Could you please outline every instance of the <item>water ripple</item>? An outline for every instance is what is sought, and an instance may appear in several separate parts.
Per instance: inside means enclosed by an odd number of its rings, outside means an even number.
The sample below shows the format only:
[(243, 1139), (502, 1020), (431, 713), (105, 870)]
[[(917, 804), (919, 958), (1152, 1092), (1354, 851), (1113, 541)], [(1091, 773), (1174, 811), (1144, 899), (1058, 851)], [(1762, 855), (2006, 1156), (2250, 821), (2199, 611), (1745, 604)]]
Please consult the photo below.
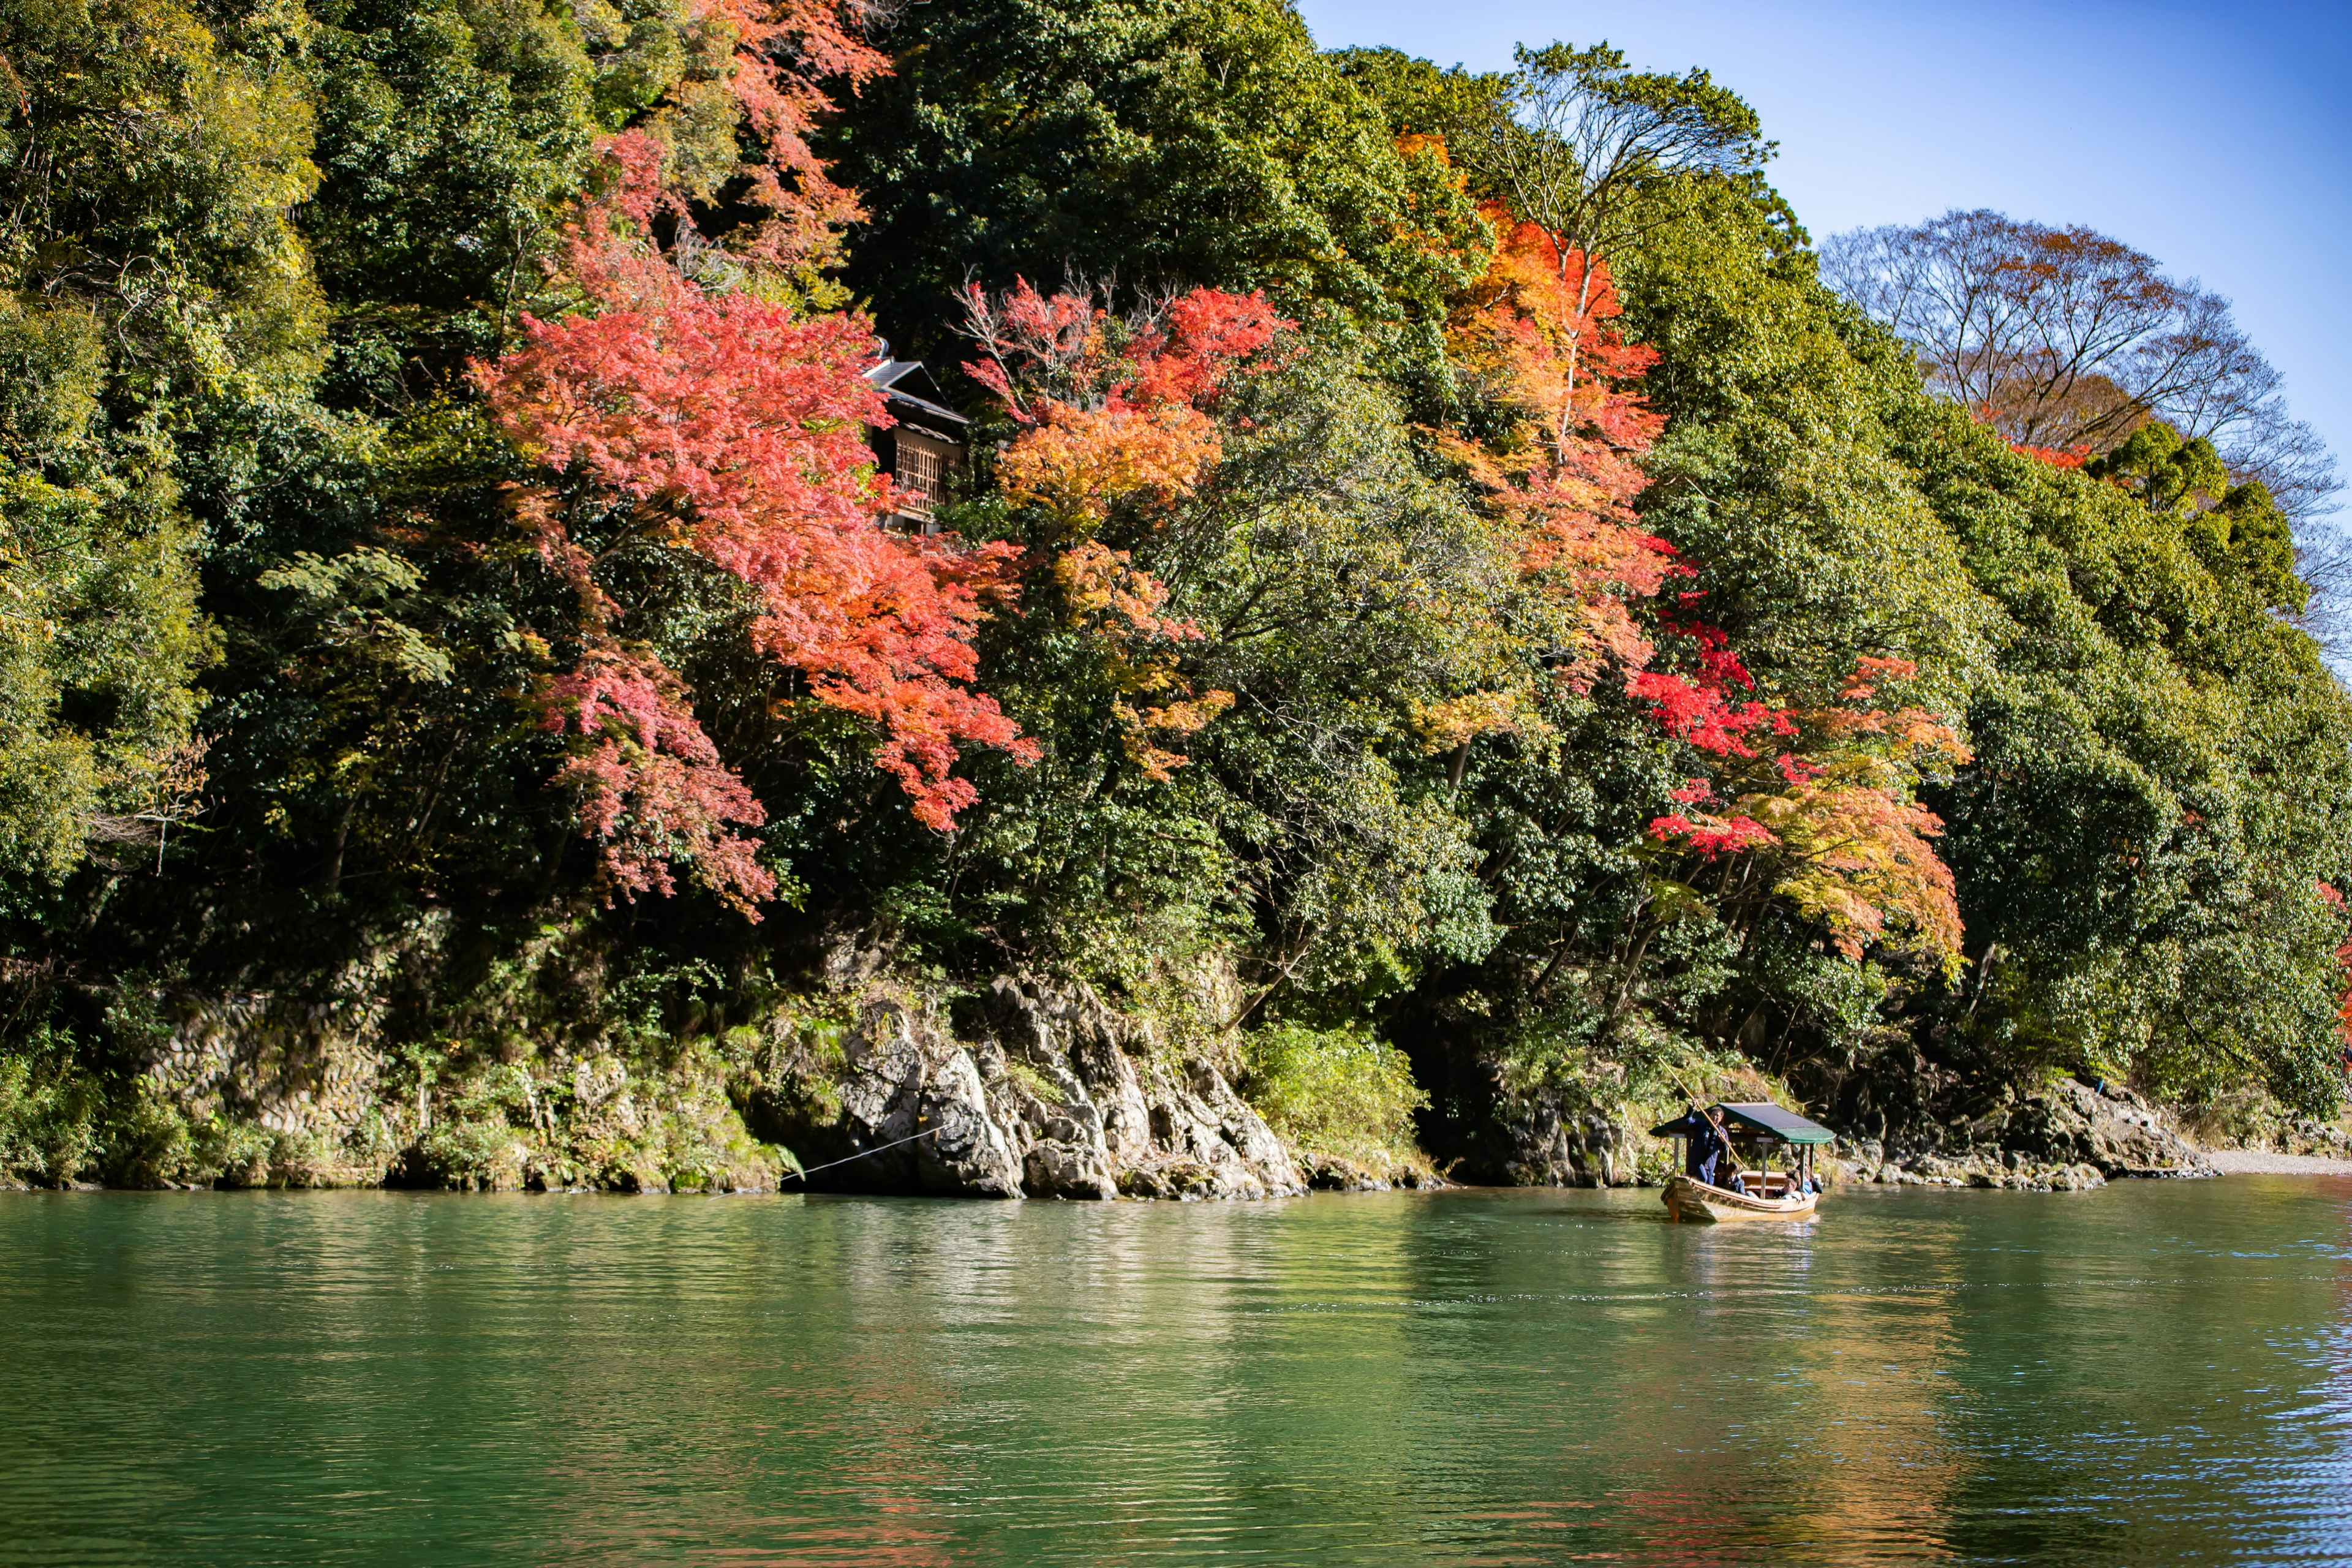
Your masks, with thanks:
[(2247, 1178), (2061, 1194), (1842, 1193), (1812, 1226), (1704, 1229), (1657, 1224), (1654, 1194), (1405, 1194), (1252, 1205), (982, 1205), (889, 1201), (438, 1197), (415, 1194), (26, 1194), (0, 1197), (0, 1563), (710, 1564), (1851, 1563), (2281, 1563), (2352, 1561), (2352, 1277), (2344, 1205), (2316, 1185)]

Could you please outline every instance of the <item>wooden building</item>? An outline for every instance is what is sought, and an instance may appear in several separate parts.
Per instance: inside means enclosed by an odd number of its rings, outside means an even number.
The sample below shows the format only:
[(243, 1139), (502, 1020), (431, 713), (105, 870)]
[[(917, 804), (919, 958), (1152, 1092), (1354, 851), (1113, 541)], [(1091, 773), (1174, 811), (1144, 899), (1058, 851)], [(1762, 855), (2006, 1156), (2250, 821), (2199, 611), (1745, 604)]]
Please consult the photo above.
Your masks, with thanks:
[(887, 410), (896, 423), (890, 427), (868, 430), (880, 470), (892, 476), (899, 504), (887, 524), (924, 534), (938, 532), (937, 510), (953, 493), (967, 466), (971, 417), (952, 408), (922, 363), (890, 359), (887, 342), (879, 344), (882, 360), (865, 374), (887, 395)]

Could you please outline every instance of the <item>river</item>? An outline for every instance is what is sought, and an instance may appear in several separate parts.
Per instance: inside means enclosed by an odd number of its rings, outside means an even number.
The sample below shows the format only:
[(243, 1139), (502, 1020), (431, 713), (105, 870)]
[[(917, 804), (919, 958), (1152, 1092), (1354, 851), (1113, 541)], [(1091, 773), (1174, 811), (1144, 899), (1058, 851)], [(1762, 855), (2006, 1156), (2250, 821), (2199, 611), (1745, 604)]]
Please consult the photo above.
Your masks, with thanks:
[(1869, 1189), (1835, 1193), (1810, 1226), (1667, 1226), (1654, 1191), (1406, 1194), (1202, 1205), (271, 1193), (0, 1194), (0, 1564), (764, 1564), (1818, 1563), (2275, 1563), (2352, 1561), (2352, 1182), (2239, 1176), (2059, 1194)]

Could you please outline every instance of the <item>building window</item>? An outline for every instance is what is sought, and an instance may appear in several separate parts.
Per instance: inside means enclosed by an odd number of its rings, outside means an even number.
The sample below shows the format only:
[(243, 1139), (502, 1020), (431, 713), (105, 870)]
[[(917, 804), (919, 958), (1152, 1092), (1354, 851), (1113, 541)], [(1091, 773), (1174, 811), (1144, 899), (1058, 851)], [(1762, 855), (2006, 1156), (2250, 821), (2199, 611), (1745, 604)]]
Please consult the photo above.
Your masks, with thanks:
[(956, 447), (928, 436), (902, 430), (896, 432), (892, 478), (897, 491), (897, 514), (927, 533), (931, 531), (938, 509), (946, 502), (950, 471), (956, 462)]
[(895, 482), (900, 495), (899, 510), (908, 515), (929, 521), (944, 498), (941, 455), (911, 438), (902, 437), (898, 444)]

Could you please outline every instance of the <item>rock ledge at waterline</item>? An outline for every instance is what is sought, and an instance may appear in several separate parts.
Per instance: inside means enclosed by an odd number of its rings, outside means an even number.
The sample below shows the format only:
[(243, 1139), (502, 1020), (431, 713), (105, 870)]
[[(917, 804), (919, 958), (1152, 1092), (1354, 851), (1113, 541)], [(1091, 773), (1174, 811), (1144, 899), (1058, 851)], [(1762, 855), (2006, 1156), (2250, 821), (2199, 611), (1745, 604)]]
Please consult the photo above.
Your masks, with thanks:
[(869, 1002), (842, 1045), (838, 1064), (805, 1061), (748, 1107), (752, 1125), (793, 1150), (812, 1170), (811, 1190), (1068, 1199), (1259, 1199), (1319, 1190), (1360, 1191), (1444, 1184), (1420, 1168), (1377, 1169), (1311, 1151), (1293, 1152), (1236, 1093), (1214, 1064), (1160, 1050), (1148, 1023), (1113, 1012), (1083, 984), (1064, 988), (1009, 976), (997, 978), (984, 1002), (988, 1028), (976, 1045), (950, 1039), (930, 1019), (891, 999)]
[[(231, 1131), (220, 1149), (160, 1150), (109, 1162), (106, 1181), (121, 1186), (392, 1186), (733, 1192), (810, 1190), (986, 1197), (1225, 1199), (1443, 1185), (1423, 1163), (1372, 1167), (1283, 1142), (1210, 1060), (1174, 1048), (1153, 1020), (1116, 1011), (1082, 983), (1002, 975), (947, 1028), (940, 1013), (845, 973), (838, 990), (863, 996), (831, 1029), (783, 1026), (734, 1067), (691, 1047), (661, 1074), (635, 1077), (611, 1054), (549, 1055), (535, 1070), (509, 1067), (511, 1104), (439, 1103), (382, 1081), (383, 1055), (365, 1020), (319, 1013), (278, 1018), (247, 1006), (185, 1007), (144, 1068), (149, 1090), (186, 1128)], [(2214, 1175), (2216, 1164), (2140, 1098), (2065, 1080), (1968, 1119), (1840, 1140), (1824, 1170), (1833, 1181), (2078, 1191), (2120, 1177)], [(1626, 1185), (1656, 1179), (1664, 1152), (1633, 1122), (1546, 1089), (1513, 1090), (1493, 1073), (1473, 1142), (1444, 1166), (1456, 1181), (1529, 1186)], [(2298, 1142), (2346, 1153), (2337, 1130), (2313, 1128)], [(775, 1145), (790, 1148), (811, 1171), (806, 1182), (783, 1172)]]
[(2157, 1109), (2126, 1089), (2106, 1094), (2077, 1081), (2064, 1080), (1970, 1121), (1920, 1129), (1895, 1139), (1839, 1141), (1849, 1179), (1889, 1184), (1933, 1184), (2049, 1191), (2085, 1190), (2119, 1178), (2205, 1177), (2220, 1173), (2206, 1154), (2169, 1124)]
[(750, 1120), (814, 1168), (876, 1148), (875, 1155), (815, 1173), (808, 1183), (814, 1190), (925, 1193), (984, 1197), (1254, 1199), (1302, 1193), (1312, 1177), (1258, 1114), (1242, 1100), (1213, 1065), (1198, 1059), (1174, 1064), (1154, 1048), (1145, 1025), (1113, 1013), (1083, 986), (1063, 990), (1001, 976), (986, 998), (989, 1037), (970, 1047), (945, 1037), (929, 1020), (893, 1000), (869, 1001), (843, 1043), (840, 1065), (810, 1062), (752, 1099)]

